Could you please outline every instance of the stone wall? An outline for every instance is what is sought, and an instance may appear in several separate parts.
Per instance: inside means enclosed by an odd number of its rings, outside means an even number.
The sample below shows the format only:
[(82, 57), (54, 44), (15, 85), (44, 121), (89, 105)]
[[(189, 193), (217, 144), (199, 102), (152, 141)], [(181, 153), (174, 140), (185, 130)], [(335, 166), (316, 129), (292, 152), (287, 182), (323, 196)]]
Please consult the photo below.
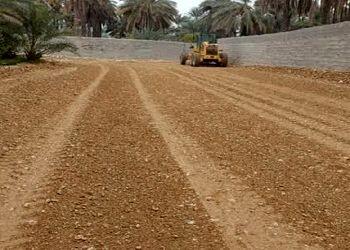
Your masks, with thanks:
[(266, 35), (232, 38), (220, 39), (219, 42), (222, 47), (229, 55), (231, 62), (237, 62), (246, 65), (268, 65), (283, 66), (300, 67), (323, 68), (342, 70), (350, 70), (350, 22), (344, 22), (338, 24), (315, 27), (293, 31)]
[[(325, 68), (343, 70), (350, 70), (350, 22), (344, 22), (338, 24), (315, 27), (288, 32), (256, 36), (220, 39), (219, 43), (224, 50), (228, 53), (231, 62), (237, 62), (244, 65), (265, 65), (318, 68)], [(139, 40), (116, 39), (112, 38), (93, 38), (67, 37), (67, 39), (77, 45), (79, 49), (78, 54), (83, 57), (103, 58), (112, 59), (146, 59), (178, 61), (179, 56), (184, 49), (188, 51), (189, 45), (184, 43), (177, 42)]]
[(144, 59), (167, 60), (177, 60), (185, 47), (190, 47), (180, 42), (157, 41), (141, 40), (120, 39), (108, 38), (96, 38), (74, 37), (66, 37), (66, 39), (74, 44), (79, 48), (78, 52), (80, 57), (106, 58), (107, 59)]

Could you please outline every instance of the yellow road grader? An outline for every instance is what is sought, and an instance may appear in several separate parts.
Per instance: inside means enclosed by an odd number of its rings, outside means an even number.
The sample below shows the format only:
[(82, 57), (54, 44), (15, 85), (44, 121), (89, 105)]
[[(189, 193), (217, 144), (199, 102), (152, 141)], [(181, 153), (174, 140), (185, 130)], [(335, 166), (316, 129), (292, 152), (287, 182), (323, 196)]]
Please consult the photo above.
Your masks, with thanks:
[(216, 37), (215, 35), (202, 35), (204, 34), (195, 36), (196, 44), (190, 47), (190, 52), (183, 51), (180, 57), (180, 63), (184, 66), (188, 60), (191, 66), (196, 67), (203, 65), (214, 65), (223, 67), (227, 67), (228, 63), (228, 55), (221, 50), (219, 48)]

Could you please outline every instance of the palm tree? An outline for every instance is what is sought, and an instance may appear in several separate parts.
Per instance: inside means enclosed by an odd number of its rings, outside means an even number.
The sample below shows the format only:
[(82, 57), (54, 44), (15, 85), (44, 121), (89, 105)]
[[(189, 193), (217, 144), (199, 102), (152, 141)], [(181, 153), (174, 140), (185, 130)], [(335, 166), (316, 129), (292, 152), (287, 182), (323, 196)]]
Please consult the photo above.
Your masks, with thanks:
[[(18, 0), (14, 1), (9, 4), (4, 4), (4, 0), (0, 0), (0, 6), (2, 10), (0, 13), (0, 17), (1, 27), (7, 27), (7, 30), (1, 30), (2, 37), (10, 36), (20, 42), (18, 45), (25, 54), (28, 60), (38, 60), (43, 54), (47, 54), (57, 52), (64, 50), (69, 50), (73, 52), (76, 50), (76, 47), (62, 40), (56, 39), (60, 34), (56, 26), (53, 21), (53, 16), (48, 7), (37, 0)], [(12, 44), (14, 40), (9, 43)]]
[(342, 21), (350, 20), (350, 0), (321, 0), (321, 6), (322, 22), (323, 24), (334, 23)]
[(261, 13), (257, 12), (251, 5), (252, 1), (250, 0), (242, 0), (242, 3), (238, 5), (238, 14), (240, 17), (240, 27), (241, 35), (249, 35), (260, 34), (264, 32), (265, 32), (266, 26), (261, 15)]
[(102, 25), (105, 24), (112, 22), (115, 17), (115, 9), (114, 5), (111, 1), (107, 0), (89, 0), (87, 6), (87, 18), (88, 27), (92, 27), (93, 32), (92, 35), (94, 37), (101, 37), (102, 31)]
[(20, 40), (16, 33), (20, 28), (22, 24), (22, 19), (18, 12), (19, 8), (25, 7), (22, 2), (18, 1), (10, 1), (0, 0), (0, 58), (14, 58), (18, 49), (20, 44)]
[(18, 13), (21, 8), (25, 8), (27, 3), (31, 0), (22, 0), (12, 1), (4, 0), (0, 0), (0, 21), (4, 22), (5, 21), (11, 22), (14, 23), (21, 24), (21, 17)]
[(213, 15), (218, 7), (221, 6), (226, 5), (224, 4), (231, 1), (227, 0), (205, 0), (200, 4), (199, 8), (202, 15), (200, 20), (200, 24), (201, 32), (208, 33), (213, 31), (213, 21), (214, 23)]
[(200, 18), (202, 14), (200, 11), (200, 9), (195, 7), (196, 8), (192, 8), (188, 14), (183, 16), (179, 15), (176, 18), (176, 23), (178, 26), (178, 28), (182, 30), (182, 33), (187, 33), (187, 34), (191, 33), (192, 34), (196, 33), (200, 31), (199, 22)]
[(176, 21), (176, 17), (178, 13), (176, 7), (176, 2), (169, 0), (124, 0), (122, 4), (119, 7), (119, 13), (126, 17), (127, 23), (126, 29), (129, 33), (135, 30), (144, 31), (153, 31), (164, 30), (170, 27)]
[(216, 32), (224, 31), (223, 32), (225, 36), (229, 36), (236, 35), (236, 32), (239, 28), (239, 24), (238, 3), (234, 1), (228, 0), (223, 0), (219, 1), (204, 1), (202, 4), (202, 10), (208, 12), (204, 18), (203, 23), (206, 23), (208, 28), (210, 28), (209, 31)]
[(210, 30), (216, 32), (224, 31), (225, 36), (235, 36), (238, 30), (240, 30), (241, 35), (245, 35), (258, 34), (265, 30), (265, 25), (262, 17), (251, 5), (251, 0), (243, 0), (239, 2), (238, 1), (224, 0), (215, 1), (213, 0), (205, 0), (201, 5), (202, 11), (207, 14), (204, 17), (204, 22), (209, 23), (210, 21)]
[[(101, 37), (102, 33), (102, 26), (110, 23), (117, 18), (116, 15), (116, 6), (112, 0), (64, 0), (61, 5), (66, 13), (73, 15), (74, 21), (74, 27), (80, 27), (80, 32), (76, 31), (76, 32), (83, 36), (88, 36)], [(49, 0), (52, 1), (60, 1), (58, 0)], [(91, 28), (92, 30), (92, 35), (91, 32)]]
[[(293, 17), (297, 15), (302, 16), (308, 15), (313, 6), (317, 4), (317, 0), (258, 0), (258, 5), (262, 6), (265, 11), (269, 12), (274, 14), (276, 18), (277, 30), (275, 31), (286, 31), (291, 29), (291, 22)], [(334, 0), (329, 0), (332, 1)]]

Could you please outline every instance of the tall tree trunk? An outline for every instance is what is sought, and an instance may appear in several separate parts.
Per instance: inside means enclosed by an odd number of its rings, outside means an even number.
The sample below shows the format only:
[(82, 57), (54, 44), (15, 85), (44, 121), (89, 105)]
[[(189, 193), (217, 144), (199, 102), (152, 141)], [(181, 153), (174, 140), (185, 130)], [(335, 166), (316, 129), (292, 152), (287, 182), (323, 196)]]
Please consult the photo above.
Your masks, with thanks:
[(94, 21), (93, 26), (93, 37), (101, 37), (102, 35), (102, 30), (100, 21)]
[(340, 8), (340, 4), (338, 3), (337, 3), (334, 8), (333, 16), (332, 21), (332, 23), (336, 23), (340, 21), (339, 20), (338, 18), (339, 16), (339, 12), (342, 11), (338, 8)]
[(308, 16), (313, 23), (316, 23), (316, 13), (318, 10), (318, 5), (317, 1), (313, 1), (312, 5), (308, 14)]
[(81, 18), (81, 35), (83, 36), (87, 36), (89, 32), (88, 30), (89, 28), (87, 17), (87, 5), (85, 0), (79, 0), (81, 3), (81, 10), (80, 14)]
[(332, 3), (333, 0), (322, 0), (321, 3), (321, 20), (322, 24), (329, 24), (331, 19), (331, 15)]
[(291, 26), (291, 22), (292, 14), (290, 8), (286, 8), (283, 12), (283, 21), (281, 26), (282, 30), (283, 31), (289, 31)]

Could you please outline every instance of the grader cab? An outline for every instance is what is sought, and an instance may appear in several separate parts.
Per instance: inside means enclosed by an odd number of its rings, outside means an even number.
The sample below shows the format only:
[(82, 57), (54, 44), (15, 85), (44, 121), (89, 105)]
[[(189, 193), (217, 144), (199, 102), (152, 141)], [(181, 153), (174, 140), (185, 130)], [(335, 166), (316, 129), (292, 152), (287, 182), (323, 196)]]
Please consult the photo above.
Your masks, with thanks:
[(195, 39), (197, 44), (191, 46), (190, 51), (186, 53), (185, 51), (181, 54), (180, 59), (180, 63), (184, 66), (188, 60), (191, 66), (196, 67), (203, 65), (215, 65), (223, 67), (227, 67), (228, 63), (228, 58), (227, 54), (220, 50), (218, 45), (217, 40), (215, 35), (197, 35)]

